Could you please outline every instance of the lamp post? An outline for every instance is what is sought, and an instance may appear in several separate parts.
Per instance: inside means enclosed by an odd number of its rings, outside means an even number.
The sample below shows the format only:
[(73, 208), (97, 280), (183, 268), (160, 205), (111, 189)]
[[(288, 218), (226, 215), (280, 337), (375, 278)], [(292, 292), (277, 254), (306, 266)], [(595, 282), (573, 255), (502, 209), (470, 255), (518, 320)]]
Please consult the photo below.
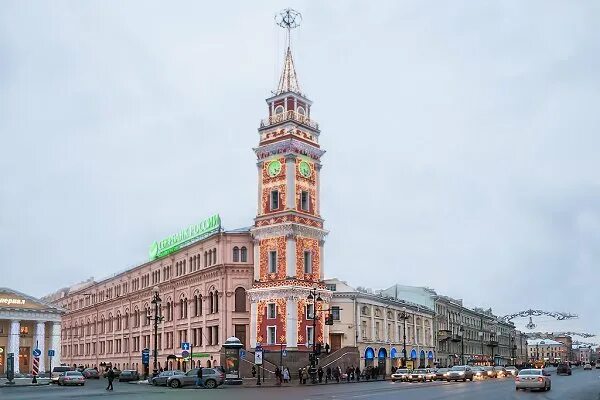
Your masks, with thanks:
[(459, 331), (459, 334), (461, 338), (461, 365), (465, 365), (464, 358), (464, 328), (461, 324)]
[(155, 378), (158, 374), (158, 363), (157, 359), (158, 355), (158, 325), (164, 318), (160, 313), (160, 307), (162, 300), (159, 295), (159, 288), (155, 285), (153, 297), (151, 302), (154, 306), (154, 318), (148, 315), (147, 317), (154, 322), (154, 346), (153, 353), (154, 351), (153, 370), (153, 375)]
[(307, 298), (308, 302), (313, 304), (313, 312), (312, 318), (313, 322), (312, 339), (312, 356), (310, 360), (310, 368), (311, 380), (313, 384), (317, 384), (316, 375), (317, 352), (316, 343), (316, 332), (317, 310), (317, 304), (321, 303), (323, 300), (319, 294), (316, 287), (309, 291), (309, 294)]
[(407, 356), (406, 347), (406, 320), (410, 318), (410, 317), (406, 311), (406, 307), (403, 307), (402, 310), (399, 315), (399, 318), (403, 320), (403, 351), (402, 364), (402, 368), (406, 368), (406, 360)]
[(484, 349), (484, 332), (482, 331), (481, 330), (478, 334), (480, 338), (481, 346), (481, 363), (484, 364), (484, 356), (485, 358)]

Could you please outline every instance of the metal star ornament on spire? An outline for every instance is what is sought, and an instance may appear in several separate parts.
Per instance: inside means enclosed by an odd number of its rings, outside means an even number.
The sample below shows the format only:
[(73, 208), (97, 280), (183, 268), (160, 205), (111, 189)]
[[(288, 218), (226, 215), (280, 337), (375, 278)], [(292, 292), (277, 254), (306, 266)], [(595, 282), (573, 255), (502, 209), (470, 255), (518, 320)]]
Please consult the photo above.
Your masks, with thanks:
[(287, 47), (284, 62), (283, 69), (275, 95), (287, 92), (295, 92), (301, 94), (301, 92), (296, 73), (291, 50), (291, 30), (299, 27), (302, 20), (302, 15), (298, 12), (292, 9), (288, 8), (275, 16), (275, 20), (277, 25), (287, 30)]

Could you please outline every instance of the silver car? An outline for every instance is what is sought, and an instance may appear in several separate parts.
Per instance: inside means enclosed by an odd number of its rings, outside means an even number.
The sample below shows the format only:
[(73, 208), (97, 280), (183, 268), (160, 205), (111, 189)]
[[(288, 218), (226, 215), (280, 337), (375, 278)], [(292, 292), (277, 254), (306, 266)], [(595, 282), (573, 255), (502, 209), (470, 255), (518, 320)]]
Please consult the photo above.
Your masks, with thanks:
[(158, 376), (151, 378), (150, 383), (155, 386), (163, 386), (167, 385), (167, 381), (169, 377), (171, 377), (175, 375), (185, 375), (185, 372), (184, 372), (180, 370), (169, 370), (161, 372)]
[(391, 376), (392, 382), (400, 381), (402, 382), (406, 381), (410, 371), (409, 369), (402, 368), (398, 368)]
[(519, 373), (515, 379), (515, 388), (518, 392), (519, 389), (525, 390), (526, 389), (538, 389), (543, 391), (547, 391), (551, 390), (551, 383), (550, 374), (546, 370), (540, 369), (522, 369)]
[[(202, 368), (202, 385), (207, 388), (212, 389), (216, 388), (224, 383), (225, 375), (220, 369), (214, 368)], [(195, 368), (188, 371), (183, 375), (175, 375), (167, 378), (167, 386), (174, 388), (179, 388), (185, 386), (189, 386), (196, 385), (198, 369)]]
[(84, 386), (85, 382), (85, 379), (82, 373), (78, 371), (66, 371), (59, 376), (58, 381), (58, 385), (65, 385), (63, 386), (72, 385), (79, 385)]

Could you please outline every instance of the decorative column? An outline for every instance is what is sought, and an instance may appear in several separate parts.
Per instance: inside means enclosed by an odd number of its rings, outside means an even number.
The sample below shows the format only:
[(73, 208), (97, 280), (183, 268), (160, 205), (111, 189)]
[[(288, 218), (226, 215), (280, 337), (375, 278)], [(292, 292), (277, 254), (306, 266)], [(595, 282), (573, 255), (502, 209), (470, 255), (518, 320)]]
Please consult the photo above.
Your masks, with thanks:
[(325, 241), (323, 240), (319, 240), (319, 262), (320, 280), (324, 280), (325, 279), (324, 268), (324, 245)]
[(8, 353), (14, 353), (14, 360), (15, 358), (14, 366), (14, 370), (15, 374), (20, 372), (19, 369), (19, 361), (20, 339), (20, 320), (11, 320), (8, 341)]
[(298, 345), (298, 337), (297, 314), (298, 300), (289, 298), (286, 301), (286, 343), (288, 349), (296, 349)]
[(260, 280), (260, 241), (256, 239), (253, 240), (254, 244), (254, 253), (253, 262), (254, 266), (253, 270), (254, 276), (254, 281), (256, 281)]
[(47, 355), (45, 349), (45, 321), (36, 321), (34, 340), (35, 343), (33, 345), (37, 347), (41, 351), (41, 355), (39, 361), (39, 373), (45, 372), (45, 359)]
[(320, 173), (322, 166), (319, 162), (315, 164), (316, 174), (316, 192), (315, 207), (315, 211), (316, 215), (320, 215), (320, 197), (321, 199), (320, 192), (321, 184)]
[(286, 275), (289, 277), (296, 277), (296, 239), (293, 234), (287, 234), (286, 237)]
[(55, 351), (55, 355), (52, 359), (52, 364), (57, 366), (61, 365), (61, 322), (53, 322), (51, 330), (51, 349)]
[(253, 300), (251, 300), (250, 323), (250, 348), (254, 348), (256, 346), (257, 340), (257, 318), (258, 304)]
[(286, 209), (296, 209), (296, 200), (295, 202), (296, 194), (295, 179), (295, 175), (296, 155), (288, 155), (285, 157), (286, 177), (287, 196), (286, 203)]
[(262, 196), (263, 187), (262, 180), (262, 175), (263, 161), (259, 161), (256, 165), (257, 165), (258, 177), (258, 191), (257, 196), (258, 194), (257, 209), (257, 215), (261, 215), (263, 214), (262, 205), (262, 200), (261, 202)]

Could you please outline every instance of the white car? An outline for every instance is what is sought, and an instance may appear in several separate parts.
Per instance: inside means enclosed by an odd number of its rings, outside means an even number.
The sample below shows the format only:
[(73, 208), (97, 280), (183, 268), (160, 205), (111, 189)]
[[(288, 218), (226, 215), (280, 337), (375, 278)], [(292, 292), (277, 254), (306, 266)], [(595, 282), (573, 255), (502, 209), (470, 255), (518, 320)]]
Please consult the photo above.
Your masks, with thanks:
[(407, 369), (397, 369), (391, 376), (392, 382), (400, 381), (402, 382), (407, 381), (408, 376), (411, 370)]
[(586, 363), (584, 366), (584, 370), (592, 370), (592, 367), (590, 363)]
[(522, 369), (519, 373), (515, 379), (515, 388), (517, 391), (521, 389), (523, 390), (528, 389), (538, 389), (543, 391), (547, 391), (551, 390), (551, 383), (550, 374), (546, 370), (542, 369)]

